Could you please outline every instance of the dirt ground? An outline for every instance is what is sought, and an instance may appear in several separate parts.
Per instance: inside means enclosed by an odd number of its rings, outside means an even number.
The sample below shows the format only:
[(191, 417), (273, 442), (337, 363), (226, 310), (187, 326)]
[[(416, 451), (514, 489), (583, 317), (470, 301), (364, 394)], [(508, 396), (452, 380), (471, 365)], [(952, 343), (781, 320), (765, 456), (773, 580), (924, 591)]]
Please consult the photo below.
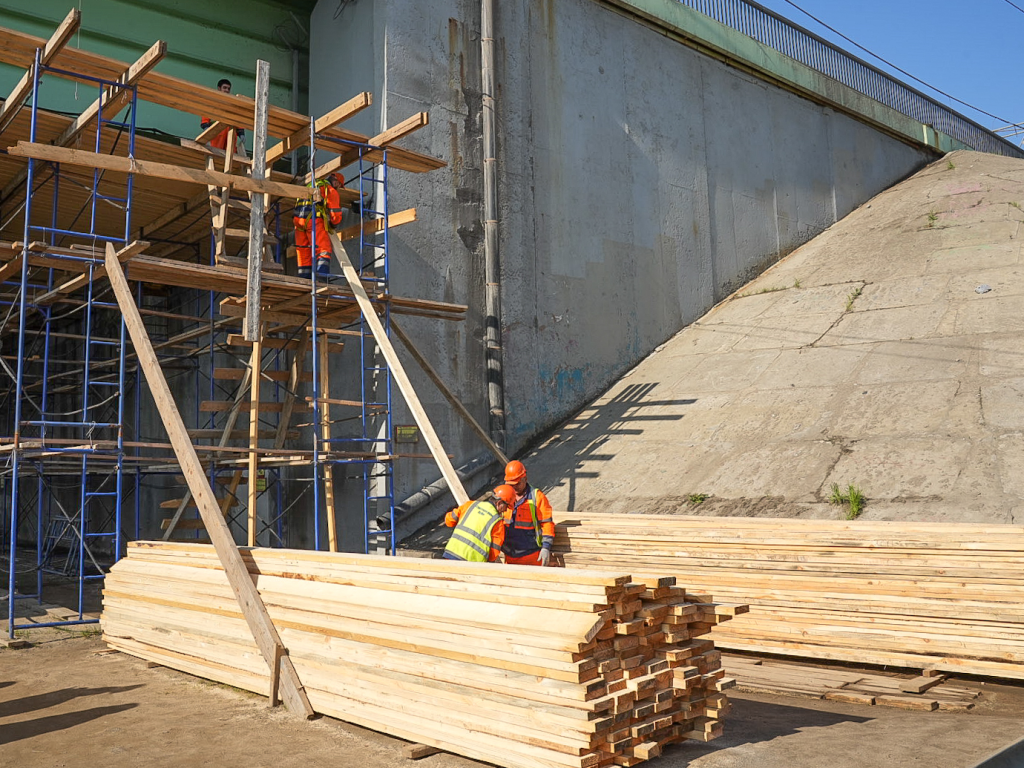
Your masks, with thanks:
[[(406, 764), (401, 752), (404, 742), (328, 718), (305, 723), (282, 709), (269, 711), (263, 698), (160, 667), (149, 669), (144, 661), (118, 653), (99, 654), (105, 648), (97, 634), (38, 629), (32, 633), (33, 647), (21, 650), (0, 649), (0, 765), (51, 768), (208, 765), (227, 768), (314, 768), (318, 766), (376, 768)], [(729, 768), (736, 766), (767, 768), (864, 768), (919, 765), (934, 768), (964, 768), (1024, 735), (1024, 687), (985, 684), (981, 707), (968, 714), (929, 713), (738, 693), (723, 737), (707, 745), (690, 743), (669, 749), (651, 768)], [(463, 768), (480, 764), (446, 753), (420, 760), (422, 768)]]

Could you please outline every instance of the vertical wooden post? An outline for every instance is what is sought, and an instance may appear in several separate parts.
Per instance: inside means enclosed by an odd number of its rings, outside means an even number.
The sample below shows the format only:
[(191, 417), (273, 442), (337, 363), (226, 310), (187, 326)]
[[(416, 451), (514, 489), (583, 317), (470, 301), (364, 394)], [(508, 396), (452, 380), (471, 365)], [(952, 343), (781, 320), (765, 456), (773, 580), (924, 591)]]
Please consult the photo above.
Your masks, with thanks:
[[(327, 334), (322, 334), (322, 339), (318, 345), (318, 362), (320, 385), (321, 438), (324, 444), (323, 453), (329, 455), (332, 449), (329, 441), (331, 437), (331, 419), (329, 397), (330, 390), (329, 377), (329, 340)], [(329, 547), (330, 552), (338, 552), (337, 524), (333, 478), (333, 464), (329, 461), (324, 461), (323, 468)]]
[[(260, 332), (261, 282), (264, 251), (265, 208), (266, 196), (253, 192), (250, 196), (251, 205), (247, 272), (246, 311), (243, 333), (246, 340), (255, 341)], [(266, 173), (266, 147), (268, 118), (269, 62), (257, 60), (254, 140), (251, 172), (253, 179), (264, 180)]]
[(105, 260), (107, 272), (140, 365), (188, 486), (197, 503), (198, 510), (251, 632), (272, 676), (278, 669), (282, 697), (289, 709), (309, 719), (315, 715), (292, 662), (258, 592), (218, 506), (217, 501), (170, 391), (120, 263), (112, 245), (107, 243)]
[(248, 546), (257, 547), (258, 519), (257, 511), (258, 491), (257, 477), (259, 464), (258, 457), (260, 401), (263, 340), (263, 327), (258, 329), (257, 337), (253, 342), (251, 361), (251, 372), (249, 430), (250, 450), (248, 460), (248, 515), (247, 536)]

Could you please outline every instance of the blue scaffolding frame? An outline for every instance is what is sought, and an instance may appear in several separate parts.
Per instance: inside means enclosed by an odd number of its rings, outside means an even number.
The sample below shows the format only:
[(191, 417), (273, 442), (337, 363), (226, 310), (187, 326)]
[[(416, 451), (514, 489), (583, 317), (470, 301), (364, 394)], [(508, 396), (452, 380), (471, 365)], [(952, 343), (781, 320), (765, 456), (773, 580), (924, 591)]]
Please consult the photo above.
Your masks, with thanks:
[[(9, 441), (6, 466), (0, 466), (0, 525), (7, 536), (8, 637), (18, 629), (96, 623), (85, 614), (86, 586), (104, 577), (106, 568), (124, 554), (126, 542), (141, 535), (141, 499), (145, 475), (180, 474), (179, 468), (147, 466), (143, 447), (140, 376), (126, 364), (127, 331), (117, 304), (104, 299), (101, 277), (105, 246), (127, 247), (131, 237), (134, 174), (128, 174), (122, 193), (112, 194), (101, 170), (93, 170), (90, 186), (62, 176), (60, 165), (29, 158), (26, 179), (20, 277), (6, 282), (16, 290), (13, 300), (0, 299), (0, 307), (17, 314), (17, 358), (12, 385), (5, 397)], [(359, 416), (322, 435), (325, 403), (331, 393), (321, 391), (320, 347), (336, 329), (322, 327), (318, 303), (321, 288), (342, 278), (321, 276), (314, 270), (310, 285), (310, 351), (312, 355), (312, 445), (313, 547), (324, 550), (325, 487), (339, 466), (347, 469), (346, 479), (358, 479), (362, 488), (363, 550), (395, 552), (393, 455), (392, 376), (361, 313), (358, 320)], [(361, 279), (383, 300), (382, 322), (390, 335), (387, 149), (316, 134), (311, 120), (309, 165), (312, 178), (317, 143), (335, 143), (339, 152), (352, 156), (360, 204), (357, 267)], [(112, 117), (97, 116), (94, 152), (112, 151), (126, 136), (128, 156), (135, 156), (137, 88), (82, 73), (42, 65), (38, 50), (32, 74), (29, 139), (36, 143), (44, 75), (52, 74), (95, 85), (101, 95), (130, 94), (125, 107)], [(196, 323), (208, 324), (209, 353), (163, 354), (162, 362), (187, 360), (194, 376), (195, 423), (217, 428), (217, 413), (200, 413), (201, 392), (217, 398), (216, 366), (226, 331), (215, 319), (217, 291), (185, 288)], [(77, 586), (77, 616), (63, 620), (18, 625), (15, 610), (18, 600), (44, 601), (44, 575), (66, 577)], [(286, 471), (268, 461), (262, 494), (275, 493), (275, 511), (258, 523), (259, 544), (283, 547), (287, 536), (284, 485)], [(60, 272), (77, 271), (84, 276), (84, 299), (67, 312), (55, 312), (53, 302), (37, 302), (38, 296), (53, 291)], [(70, 224), (59, 219), (62, 188), (70, 185), (87, 193), (86, 203)], [(123, 211), (123, 228), (102, 232), (97, 211), (102, 204)], [(212, 458), (209, 465), (209, 479), (216, 484), (220, 473), (239, 471)], [(273, 221), (281, 260), (280, 208), (274, 205)], [(278, 378), (273, 385), (273, 398), (279, 402), (286, 389)], [(268, 364), (280, 372), (284, 361), (279, 349)], [(34, 553), (17, 545), (32, 534), (35, 539)], [(18, 575), (34, 570), (34, 587)], [(143, 305), (142, 283), (137, 286), (136, 303)], [(66, 240), (93, 250), (62, 247)], [(211, 237), (210, 264), (216, 263)], [(69, 322), (78, 333), (64, 333)], [(70, 381), (54, 388), (53, 381)]]

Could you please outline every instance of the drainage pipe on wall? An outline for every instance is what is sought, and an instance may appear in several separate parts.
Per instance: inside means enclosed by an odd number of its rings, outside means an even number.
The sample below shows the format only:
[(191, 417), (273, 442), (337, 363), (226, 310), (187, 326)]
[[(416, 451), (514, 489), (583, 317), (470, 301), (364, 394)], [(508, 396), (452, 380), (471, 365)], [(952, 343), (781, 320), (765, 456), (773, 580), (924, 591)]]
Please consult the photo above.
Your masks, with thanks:
[(481, 0), (481, 80), (482, 102), (484, 229), (485, 283), (485, 360), (490, 432), (493, 439), (506, 453), (501, 330), (500, 263), (497, 197), (497, 179), (494, 59), (494, 0)]

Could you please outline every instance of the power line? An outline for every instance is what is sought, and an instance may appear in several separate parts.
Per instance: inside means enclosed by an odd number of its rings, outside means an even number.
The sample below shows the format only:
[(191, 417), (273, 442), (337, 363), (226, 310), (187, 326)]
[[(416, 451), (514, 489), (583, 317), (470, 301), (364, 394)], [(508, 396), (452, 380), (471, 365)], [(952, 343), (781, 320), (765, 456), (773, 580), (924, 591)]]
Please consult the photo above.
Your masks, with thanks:
[(1022, 8), (1009, 0), (1005, 0), (1007, 3), (1019, 11), (1023, 12), (1024, 14), (1024, 8)]
[[(799, 6), (791, 0), (784, 0), (791, 6), (852, 45), (900, 73), (933, 91), (953, 101), (979, 113), (1006, 124), (1012, 122), (968, 103), (920, 79), (871, 51), (824, 22)], [(1018, 7), (1009, 0), (1004, 0), (1015, 7)], [(1024, 13), (1024, 9), (1018, 8)]]

